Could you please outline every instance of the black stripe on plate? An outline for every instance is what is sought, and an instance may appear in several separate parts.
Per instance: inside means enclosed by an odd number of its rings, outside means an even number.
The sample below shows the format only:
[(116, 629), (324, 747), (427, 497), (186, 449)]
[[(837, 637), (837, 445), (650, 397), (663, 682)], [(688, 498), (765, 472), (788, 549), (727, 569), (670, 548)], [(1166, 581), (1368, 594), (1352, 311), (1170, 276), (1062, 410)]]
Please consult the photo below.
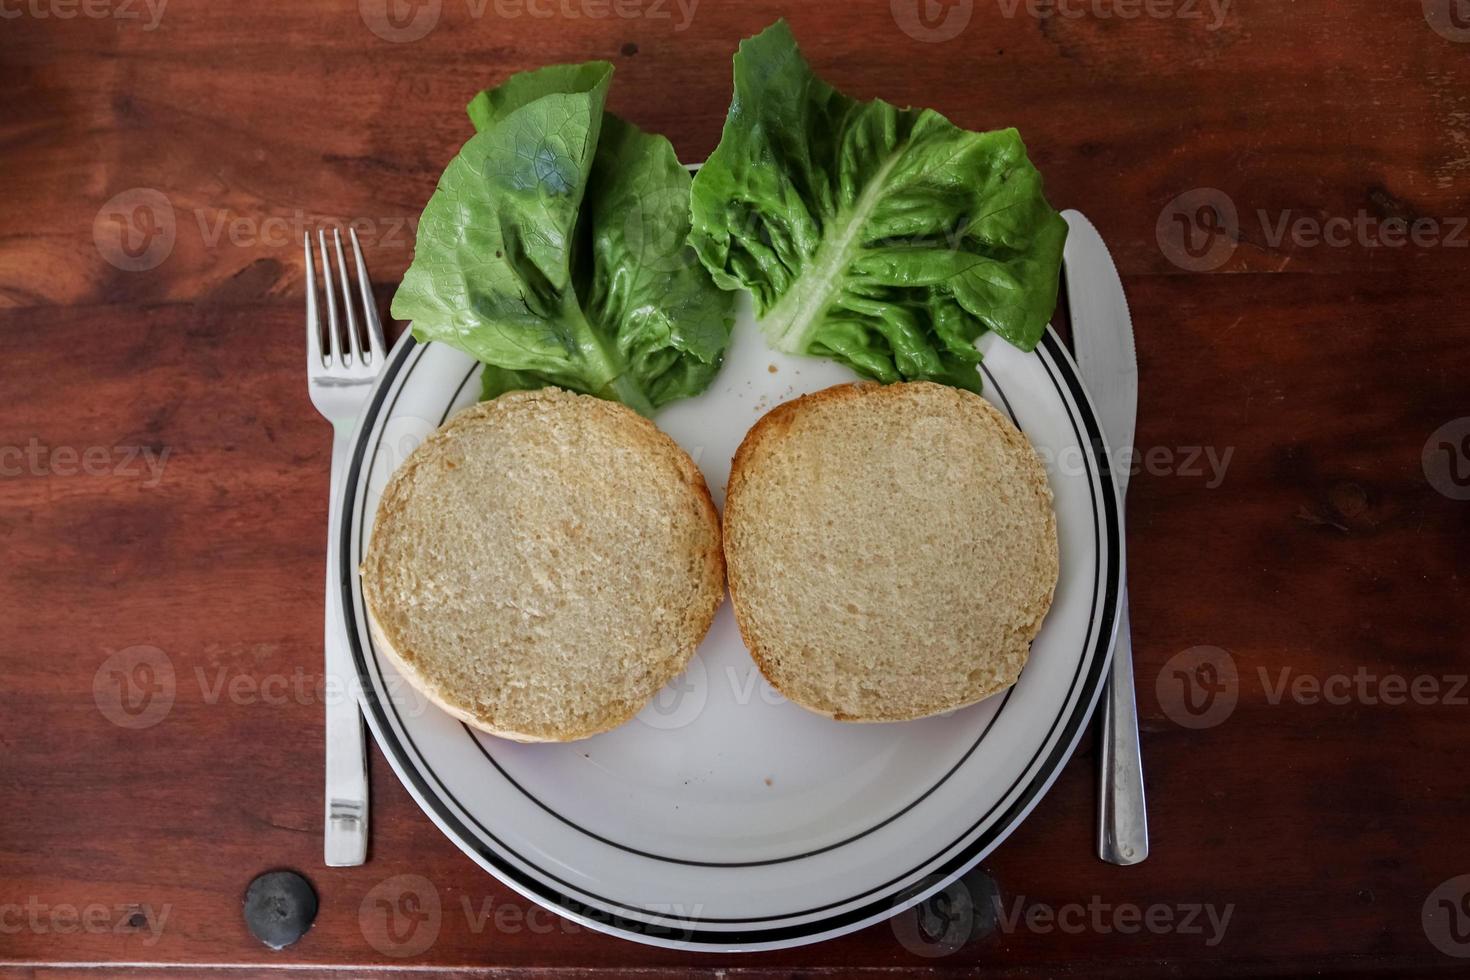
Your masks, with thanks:
[[(863, 893), (814, 909), (761, 918), (729, 919), (665, 916), (661, 922), (625, 917), (582, 902), (528, 874), (479, 841), (445, 804), (446, 796), (500, 849), (562, 887), (640, 916), (657, 915), (577, 888), (531, 863), (477, 822), (434, 773), (437, 793), (394, 732), (370, 675), (382, 680), (375, 657), (370, 670), (357, 622), (352, 562), (343, 561), (339, 583), (343, 592), (344, 616), (366, 706), (375, 721), (380, 740), (412, 787), (422, 806), (452, 831), (457, 843), (518, 890), (589, 925), (636, 940), (731, 947), (807, 939), (883, 915), (915, 899), (918, 893), (911, 889), (826, 918), (790, 925), (725, 931), (694, 928), (699, 923), (741, 924), (793, 918), (849, 904), (917, 873), (969, 835), (985, 818), (912, 870)], [(1096, 632), (1084, 694), (1066, 719), (1060, 740), (1022, 793), (993, 826), (925, 876), (950, 880), (965, 870), (1008, 834), (1050, 785), (1073, 748), (1100, 692), (1115, 627), (1122, 555), (1118, 504), (1106, 454), (1097, 455), (1098, 475), (1094, 481), (1089, 452), (1083, 452), (1092, 498), (1099, 567), (1103, 534), (1110, 545), (1101, 626)], [(421, 358), (424, 347), (407, 336), (402, 349), (386, 368), (363, 415), (346, 482), (341, 543), (344, 555), (350, 555), (367, 437), (375, 431), (388, 391), (394, 390), (388, 418), (404, 386), (393, 382), (416, 346), (421, 348), (403, 383)], [(1052, 355), (1041, 360), (1059, 394), (1064, 393), (1052, 365), (1054, 357), (1077, 411), (1067, 413), (1078, 442), (1091, 450), (1106, 444), (1081, 385), (1054, 334), (1048, 330), (1041, 347)], [(1100, 566), (1094, 574), (1094, 598), (1088, 634), (1097, 621)], [(423, 759), (390, 699), (387, 703), (417, 758)], [(1049, 741), (1063, 719), (1058, 716), (1042, 743)], [(1078, 413), (1088, 438), (1078, 429)], [(366, 528), (359, 528), (359, 548)], [(1099, 504), (1104, 526), (1098, 527)]]

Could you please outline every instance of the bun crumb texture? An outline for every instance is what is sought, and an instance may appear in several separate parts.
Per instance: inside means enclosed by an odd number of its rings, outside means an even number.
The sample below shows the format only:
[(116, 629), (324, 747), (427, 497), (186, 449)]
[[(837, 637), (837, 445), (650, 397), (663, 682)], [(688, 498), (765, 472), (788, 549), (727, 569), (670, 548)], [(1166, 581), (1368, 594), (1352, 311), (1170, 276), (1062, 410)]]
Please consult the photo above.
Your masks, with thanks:
[(936, 715), (981, 700), (1016, 683), (1053, 597), (1059, 573), (1057, 530), (1047, 473), (1024, 435), (985, 399), (967, 391), (926, 382), (840, 385), (778, 406), (759, 420), (740, 446), (732, 466), (723, 525), (732, 601), (743, 638), (767, 679), (789, 699), (814, 711), (844, 721), (901, 721)]
[(428, 438), (391, 477), (382, 497), (361, 573), (374, 641), (413, 685), (444, 709), (476, 728), (518, 741), (570, 741), (606, 731), (632, 718), (689, 660), (708, 629), (723, 597), (724, 573), (719, 520), (702, 476), (688, 455), (650, 422), (622, 405), (556, 389), (511, 393), (466, 409)]

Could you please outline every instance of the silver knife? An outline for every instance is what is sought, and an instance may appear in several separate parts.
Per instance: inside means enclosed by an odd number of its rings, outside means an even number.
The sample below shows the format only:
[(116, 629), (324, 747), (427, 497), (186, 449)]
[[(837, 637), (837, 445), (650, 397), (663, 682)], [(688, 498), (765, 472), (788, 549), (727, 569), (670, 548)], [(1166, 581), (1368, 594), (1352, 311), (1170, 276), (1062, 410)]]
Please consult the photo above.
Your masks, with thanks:
[[(1120, 279), (1105, 243), (1088, 219), (1075, 210), (1062, 213), (1070, 228), (1064, 255), (1074, 348), (1082, 379), (1090, 393), (1113, 455), (1111, 461), (1120, 497), (1126, 493), (1136, 422), (1138, 386), (1137, 360), (1131, 317)], [(1104, 696), (1098, 840), (1098, 855), (1104, 860), (1117, 865), (1134, 865), (1148, 857), (1149, 843), (1134, 683), (1125, 570), (1110, 682)]]

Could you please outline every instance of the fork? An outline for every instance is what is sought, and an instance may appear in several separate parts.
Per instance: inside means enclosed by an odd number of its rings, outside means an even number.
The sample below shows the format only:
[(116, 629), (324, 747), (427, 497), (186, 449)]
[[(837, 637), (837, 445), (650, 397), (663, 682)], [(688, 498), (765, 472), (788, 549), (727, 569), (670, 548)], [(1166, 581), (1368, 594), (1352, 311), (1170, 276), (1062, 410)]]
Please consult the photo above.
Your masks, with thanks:
[(326, 690), (338, 692), (325, 697), (326, 769), (323, 859), (329, 868), (363, 865), (367, 851), (368, 807), (367, 763), (363, 722), (356, 696), (356, 676), (347, 639), (339, 582), (343, 557), (336, 529), (341, 509), (340, 492), (356, 419), (386, 358), (383, 332), (355, 229), (350, 231), (363, 317), (367, 328), (366, 349), (359, 329), (339, 231), (333, 231), (346, 343), (324, 230), (317, 233), (327, 314), (325, 354), (310, 233), (305, 235), (307, 367), (309, 393), (314, 407), (333, 427), (327, 552), (324, 651)]

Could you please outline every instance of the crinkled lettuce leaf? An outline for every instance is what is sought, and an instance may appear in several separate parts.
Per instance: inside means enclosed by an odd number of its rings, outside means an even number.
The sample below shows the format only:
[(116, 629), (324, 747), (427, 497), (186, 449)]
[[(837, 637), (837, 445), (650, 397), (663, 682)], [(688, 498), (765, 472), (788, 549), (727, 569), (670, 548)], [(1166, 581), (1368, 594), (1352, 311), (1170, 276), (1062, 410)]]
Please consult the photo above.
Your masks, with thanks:
[(720, 144), (693, 180), (691, 244), (720, 287), (750, 290), (770, 344), (781, 351), (832, 357), (882, 382), (927, 379), (979, 390), (977, 338), (989, 328), (1025, 351), (1036, 346), (1055, 307), (1066, 225), (1043, 197), (1042, 182), (1015, 129), (978, 133), (960, 129), (934, 110), (898, 108), (880, 100), (861, 102), (841, 94), (812, 73), (785, 21), (742, 43), (735, 59), (735, 90)]
[(613, 68), (604, 61), (525, 72), (474, 98), (466, 110), (478, 131), (448, 166), (420, 221), (415, 257), (393, 302), (393, 316), (413, 322), (416, 338), (451, 344), (484, 362), (484, 397), (515, 389), (553, 385), (621, 401), (645, 415), (675, 399), (703, 392), (719, 368), (733, 319), (733, 299), (716, 288), (686, 242), (691, 181), (668, 141), (616, 118), (603, 109)]
[(733, 326), (734, 297), (716, 286), (687, 242), (692, 178), (665, 137), (645, 133), (608, 112), (605, 119), (589, 189), (591, 272), (578, 287), (591, 322), (607, 325), (617, 355), (655, 408), (705, 391), (720, 368)]

